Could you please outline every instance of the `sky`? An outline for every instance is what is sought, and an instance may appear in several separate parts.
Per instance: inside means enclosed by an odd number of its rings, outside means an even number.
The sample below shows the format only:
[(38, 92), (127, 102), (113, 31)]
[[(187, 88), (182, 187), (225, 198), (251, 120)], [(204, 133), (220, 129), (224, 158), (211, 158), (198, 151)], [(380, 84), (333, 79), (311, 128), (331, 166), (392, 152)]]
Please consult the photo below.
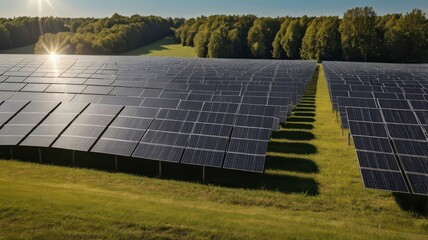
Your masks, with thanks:
[(301, 16), (305, 14), (309, 16), (332, 15), (342, 16), (345, 10), (355, 7), (362, 6), (372, 6), (379, 16), (388, 13), (405, 13), (410, 11), (415, 8), (419, 8), (426, 12), (428, 11), (428, 0), (359, 0), (355, 1), (345, 0), (0, 0), (0, 17), (29, 16), (49, 16), (72, 17), (104, 17), (113, 15), (116, 12), (120, 14), (129, 16), (134, 14), (147, 15), (156, 15), (166, 17), (183, 17), (188, 18), (202, 15), (223, 14), (254, 14), (258, 16)]

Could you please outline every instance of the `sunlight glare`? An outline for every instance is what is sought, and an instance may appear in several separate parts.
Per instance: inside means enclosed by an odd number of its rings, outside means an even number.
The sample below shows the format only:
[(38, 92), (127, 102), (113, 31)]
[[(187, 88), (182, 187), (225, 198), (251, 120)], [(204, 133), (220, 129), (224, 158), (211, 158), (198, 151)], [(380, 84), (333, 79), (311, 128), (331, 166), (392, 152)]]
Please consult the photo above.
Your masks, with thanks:
[(43, 13), (43, 6), (46, 5), (49, 7), (54, 14), (57, 14), (56, 10), (54, 6), (50, 0), (29, 0), (29, 7), (32, 8), (35, 6), (33, 5), (37, 5), (38, 11), (39, 18), (40, 16), (41, 18), (43, 14), (47, 14), (45, 13)]
[(58, 61), (58, 57), (59, 57), (57, 53), (55, 52), (51, 52), (49, 55), (49, 59), (53, 62), (57, 62)]

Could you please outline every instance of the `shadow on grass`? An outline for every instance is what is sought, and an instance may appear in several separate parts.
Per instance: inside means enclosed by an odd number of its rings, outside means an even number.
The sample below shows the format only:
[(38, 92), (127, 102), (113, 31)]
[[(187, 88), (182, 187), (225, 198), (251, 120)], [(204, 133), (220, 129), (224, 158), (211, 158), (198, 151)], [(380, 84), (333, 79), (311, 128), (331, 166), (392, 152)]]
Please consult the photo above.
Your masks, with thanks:
[(283, 128), (288, 129), (299, 129), (310, 130), (314, 129), (314, 126), (312, 124), (300, 123), (288, 123), (284, 125), (282, 125)]
[(275, 191), (280, 192), (286, 194), (297, 193), (301, 193), (305, 194), (309, 196), (315, 196), (319, 194), (319, 185), (314, 179), (310, 178), (300, 177), (281, 174), (269, 173), (269, 172), (255, 176), (246, 175), (241, 172), (236, 172), (232, 175), (222, 173), (222, 175), (218, 176), (212, 172), (207, 172), (207, 179), (208, 177), (207, 183), (218, 186), (222, 187), (235, 188), (241, 188), (255, 190), (262, 190)]
[(312, 160), (303, 158), (295, 158), (276, 156), (267, 156), (266, 161), (266, 169), (273, 169), (289, 171), (293, 172), (310, 173), (318, 173), (319, 169), (317, 165)]
[(310, 117), (289, 117), (287, 120), (287, 122), (292, 122), (307, 123), (311, 123), (315, 122), (315, 119)]
[(296, 140), (307, 141), (315, 139), (315, 138), (314, 134), (310, 132), (300, 131), (278, 131), (272, 133), (272, 137), (275, 138), (291, 140)]
[(284, 142), (286, 143), (278, 142), (270, 142), (268, 146), (268, 151), (273, 152), (281, 153), (300, 154), (314, 154), (318, 152), (316, 147), (314, 145), (306, 143), (292, 143)]
[(311, 112), (296, 112), (295, 111), (294, 116), (299, 117), (315, 117), (316, 115), (315, 113)]
[(296, 108), (292, 110), (294, 111), (292, 112), (296, 112), (294, 113), (299, 112), (315, 112), (315, 109), (311, 108), (306, 109), (304, 108)]
[(310, 109), (314, 109), (317, 107), (313, 104), (303, 103), (296, 105), (296, 108), (305, 108)]
[(310, 178), (305, 178), (293, 176), (284, 175), (280, 175), (265, 173), (265, 174), (262, 180), (262, 188), (266, 190), (277, 191), (284, 193), (303, 193), (309, 196), (317, 196), (319, 193), (319, 185), (314, 179)]
[(402, 210), (409, 211), (420, 216), (428, 216), (428, 196), (414, 195), (402, 193), (393, 193), (393, 196), (395, 200), (399, 206)]
[(302, 99), (301, 104), (308, 104), (312, 105), (315, 104), (315, 99)]

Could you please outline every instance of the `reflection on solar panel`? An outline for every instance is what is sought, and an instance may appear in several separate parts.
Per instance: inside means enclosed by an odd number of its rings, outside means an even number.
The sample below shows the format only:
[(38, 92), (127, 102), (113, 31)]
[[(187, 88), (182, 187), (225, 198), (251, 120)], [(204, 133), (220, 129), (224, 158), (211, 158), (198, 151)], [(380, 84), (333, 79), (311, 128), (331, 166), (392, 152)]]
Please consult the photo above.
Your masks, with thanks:
[(348, 128), (353, 138), (363, 179), (366, 187), (371, 188), (425, 195), (428, 195), (428, 109), (427, 93), (428, 89), (428, 64), (411, 65), (338, 62), (323, 62), (327, 77), (334, 109), (340, 112), (342, 128)]
[[(74, 151), (106, 154), (110, 156), (132, 158), (137, 161), (144, 159), (252, 172), (264, 172), (267, 145), (272, 132), (278, 129), (279, 123), (284, 122), (293, 106), (300, 101), (315, 69), (315, 61), (295, 61), (151, 58), (88, 56), (61, 56), (55, 64), (46, 56), (9, 55), (8, 57), (0, 57), (0, 132), (0, 145), (34, 147), (48, 149), (60, 149)], [(33, 72), (23, 71), (28, 67), (32, 67)]]

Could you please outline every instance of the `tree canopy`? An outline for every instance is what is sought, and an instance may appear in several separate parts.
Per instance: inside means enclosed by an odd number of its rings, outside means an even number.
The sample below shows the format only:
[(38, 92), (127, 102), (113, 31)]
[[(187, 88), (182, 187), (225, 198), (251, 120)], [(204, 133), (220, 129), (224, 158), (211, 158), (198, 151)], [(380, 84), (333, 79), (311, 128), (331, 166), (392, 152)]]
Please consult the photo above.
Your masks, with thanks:
[(298, 17), (259, 18), (253, 15), (231, 16), (222, 15), (204, 16), (187, 20), (183, 25), (176, 30), (176, 39), (186, 46), (194, 46), (199, 57), (252, 58), (300, 59), (333, 60), (366, 61), (401, 62), (428, 62), (428, 23), (426, 12), (416, 9), (406, 14), (389, 14), (379, 17), (371, 7), (358, 7), (346, 11), (342, 18), (335, 16), (307, 17), (308, 16)]

